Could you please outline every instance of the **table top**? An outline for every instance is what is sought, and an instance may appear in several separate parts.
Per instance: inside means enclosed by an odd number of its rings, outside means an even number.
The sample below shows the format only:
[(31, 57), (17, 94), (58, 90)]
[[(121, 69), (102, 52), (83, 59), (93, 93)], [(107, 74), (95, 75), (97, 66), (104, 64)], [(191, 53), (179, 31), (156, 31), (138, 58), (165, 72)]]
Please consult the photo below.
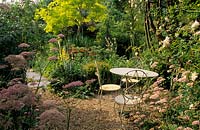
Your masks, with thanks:
[[(116, 74), (122, 76), (123, 76), (129, 72), (130, 72), (129, 75), (129, 76), (133, 76), (134, 78), (134, 75), (131, 75), (131, 71), (137, 70), (141, 70), (142, 71), (137, 73), (139, 74), (137, 76), (141, 77), (157, 77), (159, 74), (155, 72), (147, 70), (136, 68), (114, 68), (110, 69), (110, 72), (114, 74)], [(146, 74), (146, 76), (144, 75), (145, 74), (141, 72), (145, 72)]]

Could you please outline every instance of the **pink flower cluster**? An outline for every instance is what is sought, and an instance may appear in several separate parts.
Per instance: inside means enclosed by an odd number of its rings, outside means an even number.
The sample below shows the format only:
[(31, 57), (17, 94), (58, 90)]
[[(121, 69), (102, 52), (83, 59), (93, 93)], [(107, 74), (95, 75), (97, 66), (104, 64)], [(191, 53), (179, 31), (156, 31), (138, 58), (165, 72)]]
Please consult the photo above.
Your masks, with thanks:
[(186, 84), (191, 87), (195, 84), (194, 83), (198, 77), (199, 74), (195, 72), (187, 71), (183, 69), (179, 70), (182, 72), (180, 72), (181, 76), (179, 79), (178, 74), (173, 80), (173, 82), (188, 83)]
[(64, 38), (66, 36), (63, 34), (59, 34), (57, 35), (58, 39), (56, 38), (52, 38), (47, 42), (51, 43), (55, 43), (58, 42), (59, 38)]
[(47, 42), (52, 43), (56, 43), (58, 40), (56, 38), (52, 38)]
[(89, 79), (91, 80), (86, 80), (85, 83), (89, 85), (95, 82), (97, 80), (95, 79)]
[(63, 130), (66, 128), (66, 118), (64, 114), (59, 111), (57, 110), (59, 109), (53, 108), (48, 110), (47, 110), (42, 113), (39, 117), (40, 122), (39, 123), (39, 129), (48, 129)]
[(27, 64), (27, 62), (25, 58), (21, 55), (8, 55), (4, 60), (8, 62), (13, 68), (13, 70), (23, 69), (26, 68)]
[(60, 38), (64, 38), (66, 36), (63, 34), (58, 34), (57, 36)]
[(72, 82), (63, 86), (64, 89), (78, 86), (83, 86), (85, 84), (83, 82), (79, 81), (75, 81), (73, 82)]
[(31, 60), (33, 56), (35, 53), (33, 52), (29, 52), (26, 51), (22, 52), (18, 55), (22, 55), (26, 60)]
[(55, 56), (50, 56), (52, 57), (48, 57), (49, 62), (50, 61), (55, 61), (59, 59)]
[(30, 107), (36, 105), (36, 98), (32, 92), (33, 91), (30, 91), (26, 85), (22, 84), (16, 84), (12, 86), (11, 86), (6, 89), (4, 89), (1, 91), (0, 92), (0, 110), (4, 110), (7, 111), (12, 110), (19, 111), (23, 108), (26, 107)]
[(22, 43), (17, 46), (20, 48), (26, 48), (30, 47), (30, 45), (26, 43)]

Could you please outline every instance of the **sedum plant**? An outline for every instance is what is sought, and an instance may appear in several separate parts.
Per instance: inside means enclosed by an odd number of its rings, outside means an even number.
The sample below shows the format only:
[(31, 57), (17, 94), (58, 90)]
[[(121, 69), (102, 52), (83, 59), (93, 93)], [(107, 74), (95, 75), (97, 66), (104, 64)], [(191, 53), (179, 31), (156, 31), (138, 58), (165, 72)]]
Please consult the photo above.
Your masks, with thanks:
[(38, 101), (36, 96), (27, 86), (27, 85), (21, 83), (17, 83), (13, 85), (6, 89), (2, 89), (0, 92), (0, 129), (8, 130), (9, 129), (28, 129), (34, 127), (37, 123), (36, 116), (37, 118), (37, 106), (39, 102)]

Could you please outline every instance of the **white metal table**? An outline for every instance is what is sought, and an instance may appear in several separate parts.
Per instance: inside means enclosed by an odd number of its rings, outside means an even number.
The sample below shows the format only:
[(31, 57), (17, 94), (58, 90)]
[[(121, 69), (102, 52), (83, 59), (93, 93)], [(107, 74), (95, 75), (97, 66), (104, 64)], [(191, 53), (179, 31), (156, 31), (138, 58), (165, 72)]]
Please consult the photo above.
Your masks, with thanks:
[[(124, 76), (124, 75), (128, 73), (128, 74), (128, 76), (135, 77), (136, 75), (135, 76), (133, 72), (132, 74), (131, 71), (137, 70), (140, 70), (144, 72), (145, 73), (147, 74), (145, 76), (143, 73), (139, 72), (137, 74), (137, 78), (138, 77), (157, 77), (159, 74), (155, 72), (147, 70), (136, 68), (113, 68), (109, 70), (111, 71), (110, 72), (114, 74), (121, 75), (119, 76)], [(131, 73), (129, 73), (127, 72), (129, 72)]]

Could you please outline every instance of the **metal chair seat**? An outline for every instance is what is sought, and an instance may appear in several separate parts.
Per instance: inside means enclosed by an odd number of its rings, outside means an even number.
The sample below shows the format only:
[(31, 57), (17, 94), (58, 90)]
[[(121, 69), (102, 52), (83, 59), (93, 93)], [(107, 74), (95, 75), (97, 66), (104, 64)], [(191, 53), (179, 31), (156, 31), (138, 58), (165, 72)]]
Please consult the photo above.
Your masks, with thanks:
[(116, 96), (114, 100), (115, 100), (115, 104), (116, 103), (119, 105), (135, 105), (141, 102), (142, 101), (140, 97), (136, 96), (128, 95), (129, 94), (125, 95), (120, 95)]
[(122, 88), (120, 87), (122, 86), (115, 84), (103, 84), (105, 85), (101, 85), (100, 88), (101, 90), (106, 91), (116, 91)]
[(121, 81), (123, 82), (136, 83), (140, 81), (138, 79), (130, 78), (132, 79), (122, 78)]

